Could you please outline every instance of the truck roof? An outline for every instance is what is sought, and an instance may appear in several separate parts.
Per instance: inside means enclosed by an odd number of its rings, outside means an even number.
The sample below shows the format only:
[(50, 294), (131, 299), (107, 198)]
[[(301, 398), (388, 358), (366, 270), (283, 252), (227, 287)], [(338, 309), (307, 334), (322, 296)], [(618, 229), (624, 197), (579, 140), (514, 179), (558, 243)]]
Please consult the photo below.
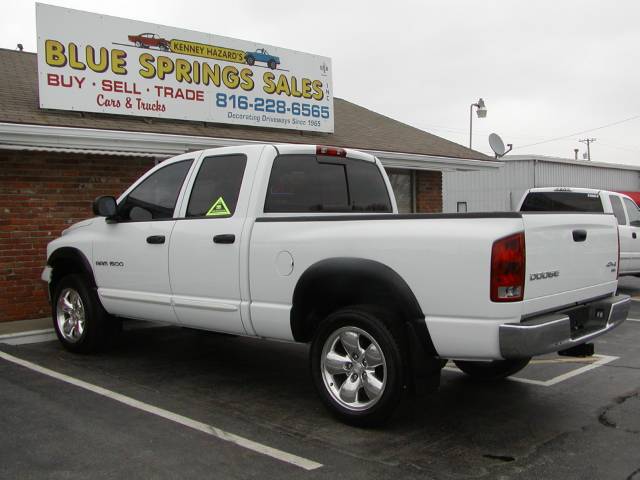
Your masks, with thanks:
[(587, 193), (593, 193), (608, 192), (600, 189), (587, 188), (579, 187), (563, 187), (557, 186), (559, 187), (542, 187), (532, 188), (527, 191), (530, 192), (564, 192)]
[[(258, 143), (252, 143), (248, 142), (246, 146), (264, 147), (268, 146), (273, 147), (281, 154), (304, 154), (313, 155), (317, 154), (347, 158), (367, 161), (375, 163), (376, 157), (370, 154), (355, 149), (322, 145), (310, 144), (280, 144)], [(232, 146), (230, 147), (217, 147), (209, 149), (205, 149), (194, 151), (174, 157), (177, 160), (182, 158), (186, 155), (194, 156), (206, 151), (219, 150), (225, 150), (232, 151), (238, 147)]]
[(635, 202), (635, 200), (625, 192), (612, 191), (600, 189), (587, 188), (579, 187), (538, 187), (527, 190), (526, 194), (527, 193), (550, 192), (571, 192), (575, 193), (598, 194), (613, 194), (628, 198)]

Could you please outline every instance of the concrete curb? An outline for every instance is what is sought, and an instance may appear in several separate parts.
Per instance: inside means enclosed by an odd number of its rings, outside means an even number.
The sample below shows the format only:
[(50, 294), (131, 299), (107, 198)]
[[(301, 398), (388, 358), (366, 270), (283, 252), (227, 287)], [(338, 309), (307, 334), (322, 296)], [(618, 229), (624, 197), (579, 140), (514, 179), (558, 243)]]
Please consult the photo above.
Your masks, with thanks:
[(50, 329), (53, 328), (52, 321), (49, 317), (44, 318), (25, 320), (18, 321), (0, 322), (0, 335), (10, 334), (38, 330)]

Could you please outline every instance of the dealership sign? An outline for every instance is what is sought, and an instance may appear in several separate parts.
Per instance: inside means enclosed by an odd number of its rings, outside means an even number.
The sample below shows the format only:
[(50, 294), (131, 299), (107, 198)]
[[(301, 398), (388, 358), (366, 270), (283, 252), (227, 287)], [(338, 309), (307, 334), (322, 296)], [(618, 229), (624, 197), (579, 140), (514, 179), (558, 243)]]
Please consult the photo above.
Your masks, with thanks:
[(326, 132), (334, 132), (334, 119), (331, 62), (328, 58), (252, 42), (42, 4), (37, 4), (38, 66), (40, 107), (44, 108), (177, 119)]

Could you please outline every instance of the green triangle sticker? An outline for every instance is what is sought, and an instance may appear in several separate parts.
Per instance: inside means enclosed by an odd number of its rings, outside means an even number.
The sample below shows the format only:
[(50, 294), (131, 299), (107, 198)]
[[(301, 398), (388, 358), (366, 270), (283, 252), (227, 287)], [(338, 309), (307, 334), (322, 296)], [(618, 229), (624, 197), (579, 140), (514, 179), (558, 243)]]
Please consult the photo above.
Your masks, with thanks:
[(217, 216), (230, 215), (230, 212), (223, 198), (224, 197), (219, 197), (215, 202), (210, 208), (206, 214), (206, 216)]

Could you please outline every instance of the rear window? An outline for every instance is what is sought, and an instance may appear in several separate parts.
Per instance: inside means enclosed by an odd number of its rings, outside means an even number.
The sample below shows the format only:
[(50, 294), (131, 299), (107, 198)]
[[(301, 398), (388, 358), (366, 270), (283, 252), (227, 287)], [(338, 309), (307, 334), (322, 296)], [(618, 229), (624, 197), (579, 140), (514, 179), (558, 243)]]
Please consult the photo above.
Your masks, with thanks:
[(391, 204), (383, 177), (376, 164), (364, 161), (312, 155), (280, 155), (274, 160), (265, 201), (264, 212), (271, 213), (329, 212), (392, 212)]
[(598, 194), (573, 192), (531, 192), (526, 196), (520, 211), (552, 211), (575, 212), (590, 212), (603, 213), (603, 206)]

